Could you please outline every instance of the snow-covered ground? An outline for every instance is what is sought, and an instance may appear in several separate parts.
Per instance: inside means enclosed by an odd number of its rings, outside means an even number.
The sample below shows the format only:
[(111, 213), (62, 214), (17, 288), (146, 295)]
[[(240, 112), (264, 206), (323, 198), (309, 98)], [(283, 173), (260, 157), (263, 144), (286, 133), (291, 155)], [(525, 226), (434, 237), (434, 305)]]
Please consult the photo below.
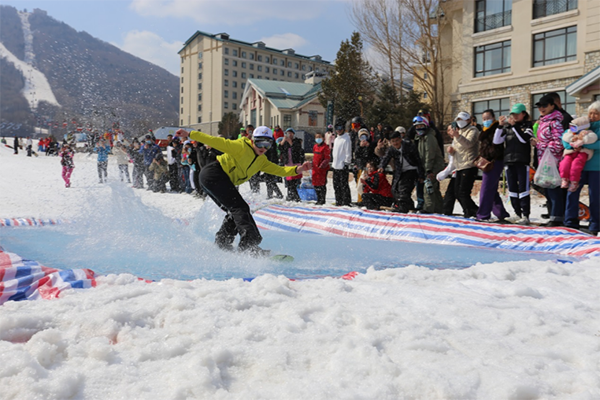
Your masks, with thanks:
[[(516, 261), (477, 265), (461, 270), (433, 270), (419, 266), (382, 270), (371, 269), (351, 281), (329, 278), (293, 282), (282, 276), (263, 275), (249, 283), (237, 278), (224, 281), (167, 279), (148, 284), (129, 274), (99, 276), (97, 288), (67, 293), (58, 300), (10, 302), (0, 306), (0, 399), (19, 399), (101, 399), (474, 399), (600, 399), (600, 290), (600, 257), (569, 264), (546, 261)], [(96, 160), (78, 153), (71, 189), (63, 188), (58, 157), (14, 155), (9, 149), (0, 146), (0, 217), (35, 217), (80, 219), (95, 214), (98, 203), (89, 199), (110, 200), (114, 185), (97, 185)], [(191, 196), (134, 191), (141, 204), (169, 218), (198, 219), (203, 212), (219, 213)], [(113, 158), (109, 164), (109, 176), (116, 180), (117, 168)], [(532, 220), (537, 221), (544, 208), (534, 205)], [(247, 185), (242, 185), (241, 193), (248, 193)]]

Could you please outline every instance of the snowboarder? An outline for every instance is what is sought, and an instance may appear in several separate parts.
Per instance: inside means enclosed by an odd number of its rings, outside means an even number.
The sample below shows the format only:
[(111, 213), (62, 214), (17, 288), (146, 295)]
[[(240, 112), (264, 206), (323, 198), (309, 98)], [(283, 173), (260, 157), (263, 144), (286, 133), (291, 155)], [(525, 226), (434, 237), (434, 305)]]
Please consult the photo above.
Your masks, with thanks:
[[(216, 137), (197, 131), (193, 131), (189, 134), (191, 139), (199, 142), (225, 153), (218, 156), (216, 161), (205, 166), (200, 173), (200, 183), (204, 190), (215, 202), (222, 209), (227, 213), (219, 230), (216, 235), (215, 243), (224, 250), (234, 250), (232, 245), (236, 235), (241, 235), (237, 251), (246, 252), (254, 256), (261, 256), (268, 255), (269, 251), (264, 250), (257, 246), (261, 243), (262, 238), (250, 211), (250, 207), (237, 190), (237, 186), (249, 180), (252, 176), (261, 171), (278, 176), (295, 176), (312, 168), (311, 162), (306, 162), (299, 166), (282, 167), (269, 161), (265, 155), (267, 151), (273, 144), (273, 133), (267, 126), (260, 126), (254, 130), (252, 138), (244, 137), (234, 140)], [(176, 132), (185, 137), (189, 135), (187, 131), (181, 129)]]

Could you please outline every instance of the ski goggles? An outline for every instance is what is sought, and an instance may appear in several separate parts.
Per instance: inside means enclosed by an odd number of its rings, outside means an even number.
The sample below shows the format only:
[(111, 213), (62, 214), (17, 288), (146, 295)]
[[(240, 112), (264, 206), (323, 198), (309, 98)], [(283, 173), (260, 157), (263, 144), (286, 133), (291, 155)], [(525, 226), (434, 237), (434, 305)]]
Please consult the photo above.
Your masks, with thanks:
[(254, 144), (257, 148), (270, 149), (272, 145), (272, 142), (269, 140), (256, 140), (255, 139)]

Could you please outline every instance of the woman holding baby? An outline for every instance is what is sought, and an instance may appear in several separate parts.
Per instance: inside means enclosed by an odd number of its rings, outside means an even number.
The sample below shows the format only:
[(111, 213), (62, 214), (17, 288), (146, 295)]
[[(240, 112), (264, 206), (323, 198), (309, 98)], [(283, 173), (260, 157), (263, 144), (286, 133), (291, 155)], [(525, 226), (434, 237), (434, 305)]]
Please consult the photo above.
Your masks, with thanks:
[[(584, 140), (586, 135), (571, 135), (577, 138), (573, 140), (564, 141), (570, 138), (568, 131), (563, 138), (563, 145), (566, 152), (577, 153), (584, 152), (588, 155), (579, 180), (578, 185), (571, 185), (570, 189), (567, 195), (564, 225), (573, 228), (579, 229), (579, 199), (581, 191), (584, 185), (588, 184), (590, 217), (587, 231), (593, 235), (597, 235), (600, 228), (600, 143), (599, 140), (586, 144), (590, 140)], [(600, 136), (600, 101), (596, 101), (589, 106), (588, 110), (589, 128), (585, 120), (580, 122), (581, 127), (593, 132), (596, 136)], [(573, 126), (577, 127), (577, 123)]]

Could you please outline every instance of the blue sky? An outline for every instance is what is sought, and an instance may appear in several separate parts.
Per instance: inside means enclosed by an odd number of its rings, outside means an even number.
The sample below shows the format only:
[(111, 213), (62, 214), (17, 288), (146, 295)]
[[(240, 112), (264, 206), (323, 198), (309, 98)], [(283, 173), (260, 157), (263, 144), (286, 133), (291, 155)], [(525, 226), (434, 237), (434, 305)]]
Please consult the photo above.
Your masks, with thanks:
[(19, 10), (27, 9), (30, 13), (35, 7), (44, 10), (53, 18), (65, 23), (78, 31), (84, 31), (97, 38), (110, 43), (141, 58), (154, 63), (177, 75), (180, 61), (177, 54), (184, 42), (198, 30), (210, 33), (228, 32), (232, 38), (251, 42), (263, 40), (268, 46), (283, 49), (292, 48), (302, 55), (321, 55), (326, 61), (333, 61), (342, 41), (349, 38), (354, 28), (349, 19), (350, 0), (269, 0), (265, 1), (213, 0), (47, 0), (0, 0), (0, 4), (13, 6)]

